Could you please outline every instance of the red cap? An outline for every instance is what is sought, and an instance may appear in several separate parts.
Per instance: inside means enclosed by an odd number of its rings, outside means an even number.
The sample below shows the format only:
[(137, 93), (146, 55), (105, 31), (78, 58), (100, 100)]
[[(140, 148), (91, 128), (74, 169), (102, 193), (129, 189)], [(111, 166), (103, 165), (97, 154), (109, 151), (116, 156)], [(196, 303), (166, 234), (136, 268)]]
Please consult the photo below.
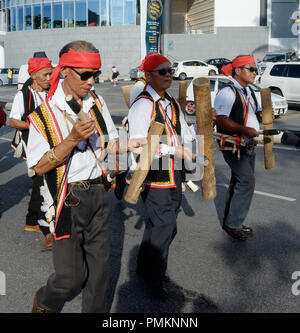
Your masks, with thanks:
[(166, 62), (170, 62), (167, 58), (162, 55), (158, 53), (155, 53), (147, 55), (146, 56), (141, 65), (140, 70), (144, 72), (149, 72), (155, 69), (161, 64)]

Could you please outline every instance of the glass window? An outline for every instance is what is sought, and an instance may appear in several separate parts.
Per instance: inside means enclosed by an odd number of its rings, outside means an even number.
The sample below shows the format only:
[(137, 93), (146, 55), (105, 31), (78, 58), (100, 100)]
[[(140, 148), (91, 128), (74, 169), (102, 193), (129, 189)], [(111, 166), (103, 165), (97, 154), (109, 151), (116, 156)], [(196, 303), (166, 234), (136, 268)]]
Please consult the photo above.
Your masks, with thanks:
[(56, 3), (53, 3), (53, 28), (62, 28), (62, 3), (60, 2)]
[(33, 29), (41, 29), (41, 6), (39, 5), (33, 5)]
[(87, 25), (86, 16), (86, 1), (84, 0), (78, 0), (75, 2), (76, 6), (75, 8), (76, 14), (76, 27), (84, 27)]
[(47, 29), (51, 28), (51, 4), (43, 4), (43, 29)]
[(109, 25), (108, 14), (109, 7), (108, 0), (101, 0), (101, 26), (104, 26)]
[(300, 78), (300, 65), (293, 65), (291, 64), (287, 66), (288, 68), (288, 72), (287, 76), (293, 78)]
[(111, 24), (114, 25), (123, 25), (123, 0), (110, 0), (112, 1), (111, 6), (112, 11), (111, 16)]
[(88, 0), (88, 26), (98, 26), (99, 24), (99, 18), (100, 14), (99, 7), (99, 1), (97, 0)]
[(23, 30), (23, 7), (17, 7), (18, 15), (18, 29), (19, 31)]
[(73, 1), (71, 2), (67, 1), (69, 2), (64, 2), (64, 27), (74, 27), (74, 5)]
[(17, 8), (13, 7), (11, 9), (11, 31), (16, 31), (16, 9)]
[(286, 67), (286, 65), (275, 65), (270, 72), (270, 75), (273, 76), (284, 76), (284, 72)]
[(31, 6), (26, 6), (24, 7), (25, 13), (25, 30), (31, 30), (32, 28), (32, 21)]
[(136, 11), (135, 0), (124, 0), (125, 5), (124, 8), (124, 25), (135, 25), (136, 21), (135, 19), (136, 17)]

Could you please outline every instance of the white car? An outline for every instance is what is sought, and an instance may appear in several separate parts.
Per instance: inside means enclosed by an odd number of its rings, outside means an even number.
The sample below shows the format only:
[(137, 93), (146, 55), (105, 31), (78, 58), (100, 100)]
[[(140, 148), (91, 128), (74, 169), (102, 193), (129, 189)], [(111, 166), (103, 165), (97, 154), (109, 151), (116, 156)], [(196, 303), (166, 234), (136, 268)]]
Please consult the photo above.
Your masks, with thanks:
[[(206, 76), (210, 80), (211, 100), (212, 105), (214, 104), (214, 100), (218, 91), (230, 82), (230, 78), (223, 75), (219, 75), (217, 76)], [(272, 106), (274, 111), (274, 116), (277, 117), (286, 113), (288, 108), (287, 100), (283, 97), (273, 93), (271, 93)], [(187, 89), (187, 100), (186, 113), (189, 115), (194, 115), (195, 113), (194, 95), (193, 88), (193, 80), (190, 84)], [(260, 92), (260, 88), (253, 84), (249, 84), (254, 91), (257, 99), (260, 104), (261, 99)]]
[(257, 83), (262, 88), (270, 88), (273, 93), (279, 95), (284, 96), (289, 103), (300, 103), (300, 88), (299, 90), (300, 82), (300, 61), (295, 61), (293, 62), (282, 62), (272, 63), (268, 64), (264, 72), (259, 79)]
[(186, 61), (174, 62), (172, 66), (172, 67), (175, 71), (173, 78), (178, 78), (181, 80), (185, 80), (186, 78), (190, 78), (208, 75), (215, 75), (219, 73), (217, 67), (198, 60), (184, 60)]

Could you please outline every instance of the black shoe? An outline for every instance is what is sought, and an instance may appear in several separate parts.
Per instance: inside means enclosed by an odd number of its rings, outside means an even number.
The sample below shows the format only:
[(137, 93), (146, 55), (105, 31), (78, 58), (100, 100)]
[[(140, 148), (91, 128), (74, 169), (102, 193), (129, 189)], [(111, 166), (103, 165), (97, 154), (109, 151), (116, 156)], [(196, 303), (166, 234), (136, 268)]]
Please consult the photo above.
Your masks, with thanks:
[(253, 231), (253, 229), (252, 228), (248, 226), (242, 225), (242, 231), (246, 233), (252, 233)]
[(231, 236), (232, 238), (237, 239), (243, 241), (247, 240), (247, 236), (245, 234), (242, 229), (236, 229), (230, 228), (226, 226), (223, 227), (223, 228), (225, 232)]

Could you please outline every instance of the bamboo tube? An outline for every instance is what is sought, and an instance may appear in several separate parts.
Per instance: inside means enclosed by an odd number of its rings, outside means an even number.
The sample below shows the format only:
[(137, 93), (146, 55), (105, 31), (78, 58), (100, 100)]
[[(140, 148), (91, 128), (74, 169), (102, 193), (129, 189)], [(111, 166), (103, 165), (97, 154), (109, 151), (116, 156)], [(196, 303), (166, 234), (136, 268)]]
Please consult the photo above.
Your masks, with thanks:
[(184, 114), (186, 114), (186, 101), (187, 89), (187, 85), (186, 81), (180, 81), (179, 86), (179, 90), (178, 101), (180, 105), (181, 109)]
[(141, 154), (134, 173), (130, 181), (130, 184), (127, 191), (124, 199), (129, 203), (136, 204), (140, 195), (142, 186), (146, 177), (148, 173), (153, 159), (158, 147), (160, 140), (162, 134), (164, 129), (164, 124), (154, 121), (151, 125), (148, 133), (147, 142)]
[(133, 84), (125, 86), (123, 86), (121, 88), (125, 101), (129, 109), (130, 107), (130, 90), (133, 86)]
[(205, 155), (209, 160), (209, 164), (206, 166), (204, 166), (204, 171), (202, 179), (202, 194), (205, 199), (210, 200), (214, 199), (216, 196), (216, 183), (214, 161), (214, 152), (215, 146), (213, 132), (212, 119), (211, 100), (210, 83), (209, 79), (205, 78), (198, 78), (193, 81), (194, 97), (195, 104), (196, 110), (196, 122), (198, 131), (198, 135), (204, 136), (204, 152), (201, 152), (200, 143), (199, 146), (199, 153)]
[[(272, 111), (271, 92), (270, 88), (265, 88), (261, 90), (262, 113), (263, 129), (266, 130), (273, 129), (273, 118)], [(272, 151), (273, 146), (274, 142), (274, 137), (272, 136), (264, 135), (264, 149), (265, 169), (268, 170), (273, 170), (275, 167), (275, 157)]]

